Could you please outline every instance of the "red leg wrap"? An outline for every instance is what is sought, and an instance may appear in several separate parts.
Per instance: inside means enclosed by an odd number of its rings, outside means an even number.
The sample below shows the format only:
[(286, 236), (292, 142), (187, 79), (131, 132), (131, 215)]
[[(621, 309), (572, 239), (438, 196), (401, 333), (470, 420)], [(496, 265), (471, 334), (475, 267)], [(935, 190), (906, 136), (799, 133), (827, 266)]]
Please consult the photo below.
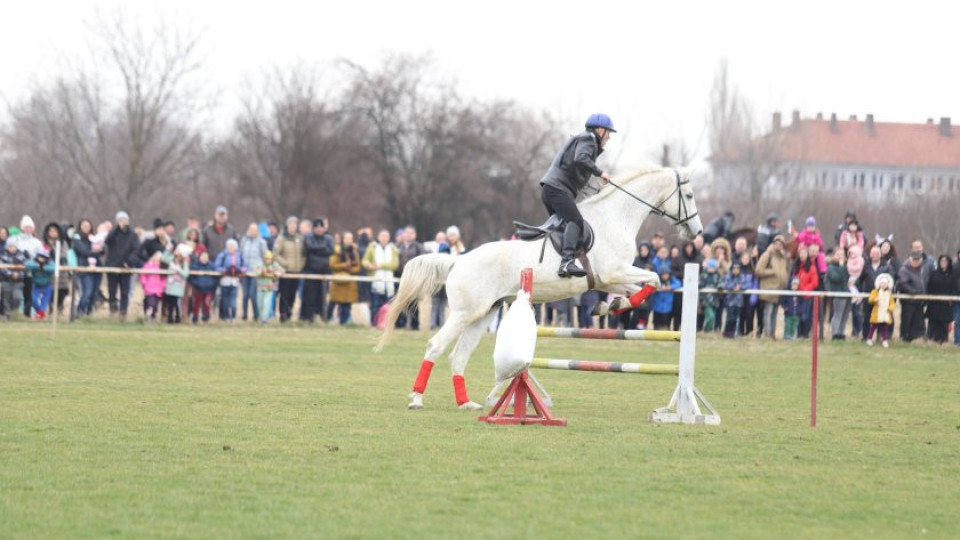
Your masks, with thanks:
[(413, 387), (413, 392), (423, 394), (425, 391), (434, 363), (435, 362), (425, 359), (422, 363)]
[(469, 401), (465, 384), (464, 376), (460, 375), (453, 375), (453, 382), (455, 393), (455, 397), (458, 405), (461, 405)]
[(620, 314), (637, 307), (641, 304), (652, 294), (656, 291), (655, 287), (649, 284), (647, 284), (639, 291), (633, 294), (629, 299), (630, 307), (612, 311), (615, 314)]

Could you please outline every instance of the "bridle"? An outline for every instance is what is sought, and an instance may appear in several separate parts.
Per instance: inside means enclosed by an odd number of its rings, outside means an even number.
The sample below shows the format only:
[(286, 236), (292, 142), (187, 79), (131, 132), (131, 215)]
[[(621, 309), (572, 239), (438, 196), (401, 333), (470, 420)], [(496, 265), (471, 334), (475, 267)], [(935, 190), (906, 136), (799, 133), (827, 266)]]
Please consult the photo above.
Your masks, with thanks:
[[(673, 169), (676, 179), (676, 184), (673, 191), (656, 205), (651, 204), (631, 193), (612, 181), (608, 182), (612, 186), (634, 199), (650, 208), (653, 214), (672, 220), (678, 226), (683, 224), (698, 216), (699, 212), (695, 212), (690, 214), (683, 196), (680, 192), (681, 186), (690, 183), (689, 178), (682, 179), (677, 169)], [(676, 215), (671, 215), (661, 208), (676, 194), (678, 194), (678, 209)]]

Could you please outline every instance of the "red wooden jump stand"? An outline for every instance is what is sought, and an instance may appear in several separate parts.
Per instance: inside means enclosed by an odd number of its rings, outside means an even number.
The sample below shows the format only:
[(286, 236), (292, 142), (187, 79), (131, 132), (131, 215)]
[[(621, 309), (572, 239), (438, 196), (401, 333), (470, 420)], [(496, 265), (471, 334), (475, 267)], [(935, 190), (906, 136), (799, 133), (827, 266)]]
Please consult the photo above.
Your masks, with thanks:
[[(526, 425), (535, 424), (550, 426), (567, 426), (566, 419), (553, 417), (549, 409), (535, 388), (530, 382), (528, 372), (524, 371), (519, 375), (517, 375), (491, 410), (489, 415), (478, 417), (479, 421), (494, 424)], [(532, 289), (532, 269), (526, 268), (521, 271), (521, 285), (524, 291), (530, 293)], [(537, 415), (529, 415), (527, 407), (528, 396)], [(506, 413), (512, 400), (513, 406), (512, 414)]]

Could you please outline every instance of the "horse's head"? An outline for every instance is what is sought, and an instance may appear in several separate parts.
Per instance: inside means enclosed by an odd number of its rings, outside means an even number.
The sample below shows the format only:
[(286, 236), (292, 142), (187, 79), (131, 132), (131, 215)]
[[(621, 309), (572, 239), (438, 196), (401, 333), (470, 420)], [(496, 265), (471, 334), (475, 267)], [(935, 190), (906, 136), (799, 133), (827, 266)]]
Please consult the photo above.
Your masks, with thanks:
[(681, 236), (690, 239), (694, 238), (703, 232), (702, 223), (699, 216), (690, 179), (691, 172), (688, 168), (681, 170), (673, 170), (676, 183), (676, 193), (663, 202), (660, 208), (665, 218), (674, 221)]
[(619, 175), (610, 182), (610, 186), (587, 202), (591, 204), (602, 204), (616, 193), (621, 192), (648, 208), (650, 213), (662, 217), (677, 226), (681, 237), (693, 238), (702, 233), (703, 229), (690, 183), (690, 174), (689, 170), (665, 169), (656, 168)]

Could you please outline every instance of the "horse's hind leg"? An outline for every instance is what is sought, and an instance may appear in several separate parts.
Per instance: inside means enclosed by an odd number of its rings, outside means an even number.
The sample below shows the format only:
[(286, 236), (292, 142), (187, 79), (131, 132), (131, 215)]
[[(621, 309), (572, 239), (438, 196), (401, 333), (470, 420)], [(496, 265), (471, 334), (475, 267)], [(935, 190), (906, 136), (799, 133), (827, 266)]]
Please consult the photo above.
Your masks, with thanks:
[(493, 309), (486, 315), (468, 326), (462, 334), (450, 355), (450, 361), (453, 374), (453, 382), (456, 400), (460, 410), (481, 410), (483, 406), (470, 400), (467, 394), (464, 375), (465, 369), (472, 353), (478, 345), (480, 340), (498, 309)]
[(462, 316), (454, 312), (437, 333), (429, 340), (425, 355), (410, 395), (409, 409), (419, 409), (423, 407), (423, 398), (429, 378), (436, 360), (461, 333), (464, 325)]

